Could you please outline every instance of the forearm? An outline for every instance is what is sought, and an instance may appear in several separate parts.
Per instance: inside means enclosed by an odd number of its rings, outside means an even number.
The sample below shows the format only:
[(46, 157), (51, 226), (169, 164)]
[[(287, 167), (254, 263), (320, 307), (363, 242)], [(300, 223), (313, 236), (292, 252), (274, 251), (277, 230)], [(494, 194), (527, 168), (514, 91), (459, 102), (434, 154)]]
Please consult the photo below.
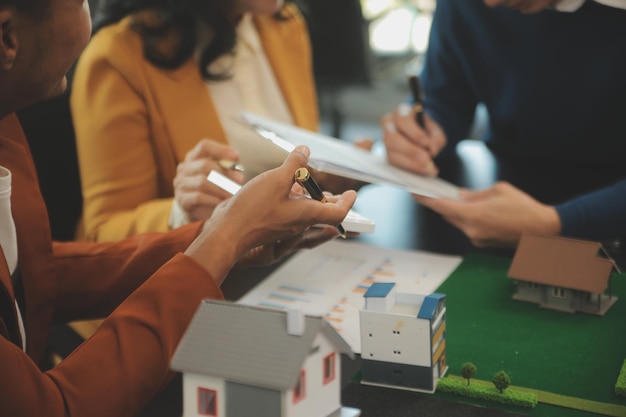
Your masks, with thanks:
[(16, 417), (43, 415), (50, 417), (64, 417), (70, 415), (97, 417), (120, 416), (133, 416), (149, 401), (170, 378), (169, 362), (182, 336), (202, 299), (207, 298), (222, 298), (222, 294), (210, 276), (196, 262), (181, 254), (161, 268), (139, 289), (135, 292), (106, 320), (97, 332), (59, 365), (47, 373), (41, 373), (24, 353), (5, 340), (0, 340), (0, 354), (3, 359), (3, 370), (0, 374), (0, 386), (12, 388), (0, 391), (0, 415)]
[(626, 178), (610, 186), (571, 200), (556, 206), (557, 211), (561, 219), (562, 227), (561, 234), (574, 237), (602, 240), (626, 237)]
[(202, 225), (197, 223), (188, 225), (164, 234), (155, 233), (136, 235), (119, 242), (96, 244), (80, 242), (71, 242), (55, 243), (53, 247), (58, 278), (55, 314), (55, 320), (61, 322), (107, 316), (131, 293), (159, 268), (177, 253), (184, 251), (198, 234)]
[(208, 272), (216, 281), (220, 286), (227, 274), (238, 260), (239, 256), (248, 250), (244, 242), (248, 233), (241, 233), (238, 229), (236, 220), (233, 227), (233, 221), (224, 221), (224, 210), (215, 213), (213, 217), (204, 224), (204, 229), (201, 235), (185, 250), (185, 254), (192, 258)]

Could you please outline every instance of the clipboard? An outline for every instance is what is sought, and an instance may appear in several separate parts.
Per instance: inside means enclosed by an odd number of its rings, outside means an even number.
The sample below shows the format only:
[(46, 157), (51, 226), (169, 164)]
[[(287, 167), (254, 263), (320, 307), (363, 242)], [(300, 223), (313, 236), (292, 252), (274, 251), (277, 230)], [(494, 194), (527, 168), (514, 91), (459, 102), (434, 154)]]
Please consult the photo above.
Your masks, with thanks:
[(458, 199), (459, 187), (440, 178), (422, 176), (393, 166), (382, 158), (342, 140), (266, 118), (250, 112), (242, 112), (241, 116), (259, 135), (273, 143), (287, 152), (291, 152), (297, 145), (307, 145), (310, 149), (309, 165), (316, 170), (369, 183), (389, 185), (403, 189), (411, 193), (434, 198), (445, 198)]

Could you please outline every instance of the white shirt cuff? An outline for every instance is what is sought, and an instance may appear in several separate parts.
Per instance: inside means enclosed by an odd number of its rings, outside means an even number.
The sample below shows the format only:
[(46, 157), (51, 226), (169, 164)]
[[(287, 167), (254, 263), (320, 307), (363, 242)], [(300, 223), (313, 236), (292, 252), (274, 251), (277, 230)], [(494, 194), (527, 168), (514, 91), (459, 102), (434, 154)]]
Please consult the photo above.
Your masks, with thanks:
[(172, 207), (169, 218), (168, 223), (170, 230), (184, 225), (190, 223), (190, 220), (187, 215), (179, 205), (176, 200), (173, 200)]

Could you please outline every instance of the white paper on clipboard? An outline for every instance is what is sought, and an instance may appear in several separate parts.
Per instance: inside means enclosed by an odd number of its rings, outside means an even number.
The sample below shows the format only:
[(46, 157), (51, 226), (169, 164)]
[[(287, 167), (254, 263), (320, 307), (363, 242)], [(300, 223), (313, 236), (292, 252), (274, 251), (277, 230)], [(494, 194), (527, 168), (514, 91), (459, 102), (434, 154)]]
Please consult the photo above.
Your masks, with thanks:
[(310, 149), (309, 165), (316, 170), (365, 182), (379, 184), (384, 184), (401, 188), (415, 194), (436, 198), (441, 197), (458, 199), (459, 187), (439, 178), (422, 176), (400, 169), (389, 164), (385, 159), (372, 154), (351, 144), (329, 136), (272, 120), (249, 112), (241, 112), (242, 118), (260, 135), (290, 153), (298, 145), (307, 145)]

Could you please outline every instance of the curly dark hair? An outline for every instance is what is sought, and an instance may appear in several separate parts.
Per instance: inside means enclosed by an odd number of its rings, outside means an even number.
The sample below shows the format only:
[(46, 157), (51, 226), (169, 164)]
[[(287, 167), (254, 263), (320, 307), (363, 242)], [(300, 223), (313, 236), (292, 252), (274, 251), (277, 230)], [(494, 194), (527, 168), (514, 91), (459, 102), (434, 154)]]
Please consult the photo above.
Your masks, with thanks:
[[(116, 23), (127, 16), (134, 16), (131, 26), (143, 38), (145, 58), (155, 66), (166, 69), (175, 69), (179, 67), (191, 57), (195, 50), (199, 41), (197, 28), (199, 23), (204, 24), (209, 28), (212, 34), (211, 40), (200, 54), (199, 69), (203, 78), (209, 80), (217, 80), (226, 78), (230, 75), (223, 73), (212, 73), (208, 71), (208, 65), (221, 56), (232, 51), (236, 42), (236, 24), (231, 17), (232, 0), (101, 0), (94, 19), (93, 33), (108, 25)], [(287, 18), (278, 11), (276, 18), (283, 19)], [(141, 18), (142, 13), (150, 13), (150, 18)]]

